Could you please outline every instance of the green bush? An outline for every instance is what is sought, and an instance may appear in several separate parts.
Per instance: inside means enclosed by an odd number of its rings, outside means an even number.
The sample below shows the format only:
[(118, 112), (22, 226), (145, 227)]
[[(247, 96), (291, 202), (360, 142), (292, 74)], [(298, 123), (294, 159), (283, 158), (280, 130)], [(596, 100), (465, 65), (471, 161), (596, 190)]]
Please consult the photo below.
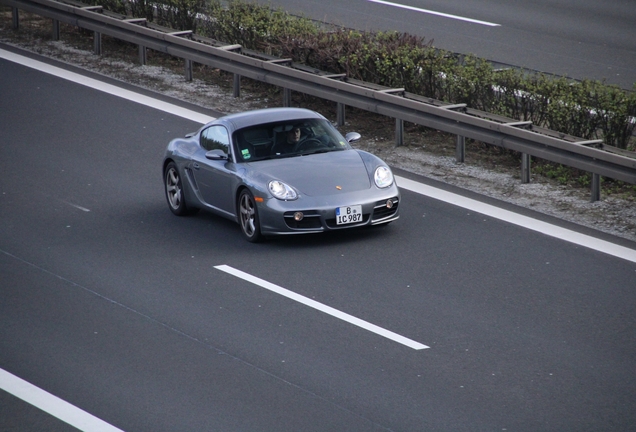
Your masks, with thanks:
[(205, 36), (232, 44), (241, 44), (244, 48), (262, 52), (272, 55), (278, 56), (282, 53), (280, 41), (290, 38), (299, 38), (303, 39), (318, 32), (318, 28), (311, 20), (307, 19), (294, 17), (279, 9), (273, 10), (268, 7), (236, 0), (230, 0), (227, 7), (223, 7), (219, 0), (212, 0), (207, 3), (208, 16), (202, 29)]
[(447, 76), (448, 97), (444, 98), (453, 103), (465, 103), (472, 108), (488, 112), (492, 112), (496, 106), (495, 101), (494, 72), (492, 65), (484, 60), (471, 56), (467, 56), (462, 63), (457, 65)]
[(156, 20), (158, 24), (180, 30), (191, 30), (196, 34), (198, 29), (198, 24), (200, 21), (199, 16), (207, 11), (205, 0), (162, 0), (153, 3)]
[(605, 143), (611, 145), (624, 149), (629, 149), (629, 143), (634, 131), (636, 124), (634, 120), (636, 117), (636, 93), (632, 92), (626, 92), (615, 86), (603, 86), (602, 90), (597, 93), (594, 97), (594, 102), (592, 106), (596, 115), (599, 119), (599, 126)]
[(92, 6), (102, 6), (106, 10), (123, 15), (127, 15), (126, 3), (121, 0), (103, 0), (105, 1), (97, 0), (81, 0), (85, 3)]

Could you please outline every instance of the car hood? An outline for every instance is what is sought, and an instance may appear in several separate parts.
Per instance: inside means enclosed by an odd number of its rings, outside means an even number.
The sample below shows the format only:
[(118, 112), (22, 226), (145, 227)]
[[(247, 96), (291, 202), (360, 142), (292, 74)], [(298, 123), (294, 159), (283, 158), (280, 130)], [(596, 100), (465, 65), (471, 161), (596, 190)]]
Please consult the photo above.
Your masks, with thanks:
[(332, 195), (340, 189), (343, 193), (369, 189), (371, 185), (369, 175), (362, 159), (356, 150), (344, 150), (310, 155), (268, 160), (250, 163), (250, 167), (265, 181), (274, 180), (279, 180), (293, 187), (302, 194), (309, 196), (317, 196)]

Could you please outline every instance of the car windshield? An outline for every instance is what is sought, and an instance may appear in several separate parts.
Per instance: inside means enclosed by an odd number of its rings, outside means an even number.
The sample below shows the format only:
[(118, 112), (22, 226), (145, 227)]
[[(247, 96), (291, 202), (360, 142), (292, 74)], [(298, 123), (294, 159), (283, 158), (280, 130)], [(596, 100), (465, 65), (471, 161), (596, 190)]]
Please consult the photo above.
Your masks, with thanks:
[(331, 123), (323, 119), (307, 119), (256, 125), (238, 130), (233, 134), (233, 142), (235, 146), (238, 161), (249, 162), (276, 158), (302, 156), (311, 154), (346, 150), (351, 148), (344, 138)]

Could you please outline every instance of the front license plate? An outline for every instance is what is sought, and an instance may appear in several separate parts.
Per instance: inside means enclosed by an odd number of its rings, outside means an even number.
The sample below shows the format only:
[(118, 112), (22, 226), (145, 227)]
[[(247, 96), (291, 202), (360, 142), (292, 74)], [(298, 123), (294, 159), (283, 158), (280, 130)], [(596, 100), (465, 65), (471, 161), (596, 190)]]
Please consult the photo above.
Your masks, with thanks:
[(353, 223), (357, 223), (362, 221), (362, 205), (355, 205), (353, 206), (340, 207), (336, 208), (336, 221), (337, 225), (340, 225)]

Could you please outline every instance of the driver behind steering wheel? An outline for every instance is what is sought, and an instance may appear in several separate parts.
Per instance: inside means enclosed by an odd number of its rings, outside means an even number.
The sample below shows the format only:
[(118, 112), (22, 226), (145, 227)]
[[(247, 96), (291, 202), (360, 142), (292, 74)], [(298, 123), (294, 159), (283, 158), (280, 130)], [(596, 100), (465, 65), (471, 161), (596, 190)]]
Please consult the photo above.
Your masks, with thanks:
[(293, 126), (290, 130), (285, 133), (285, 139), (274, 145), (272, 149), (272, 154), (278, 155), (295, 153), (298, 145), (303, 139), (300, 127), (298, 126)]
[(292, 149), (295, 149), (298, 144), (302, 141), (301, 134), (301, 130), (299, 126), (294, 126), (287, 134), (286, 144)]
[(314, 150), (321, 148), (328, 147), (328, 144), (324, 142), (324, 137), (316, 137), (311, 129), (301, 125), (295, 125), (287, 134), (286, 141), (290, 148), (297, 152), (310, 150)]
[(307, 128), (301, 124), (297, 124), (293, 126), (286, 132), (282, 141), (274, 145), (271, 151), (273, 155), (293, 154), (300, 151), (305, 151), (314, 147), (328, 147), (328, 144), (325, 144), (321, 138), (315, 137), (312, 133), (311, 128)]

